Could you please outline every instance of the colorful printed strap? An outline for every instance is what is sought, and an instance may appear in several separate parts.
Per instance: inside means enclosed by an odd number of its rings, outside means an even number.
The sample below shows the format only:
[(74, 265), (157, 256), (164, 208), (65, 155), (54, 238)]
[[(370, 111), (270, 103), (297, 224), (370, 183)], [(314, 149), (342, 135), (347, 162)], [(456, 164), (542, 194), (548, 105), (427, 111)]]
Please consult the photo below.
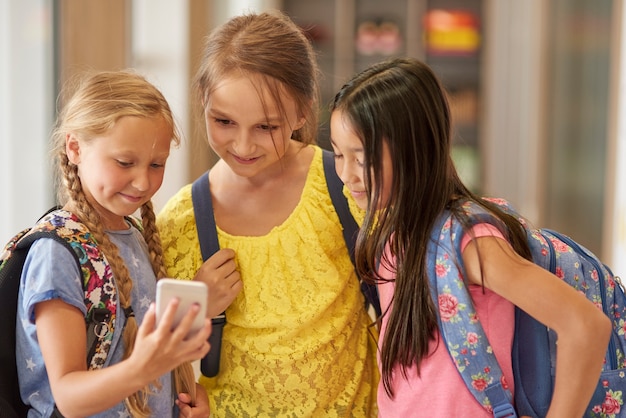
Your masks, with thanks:
[[(445, 212), (435, 224), (428, 249), (428, 269), (432, 297), (438, 307), (438, 317), (440, 334), (456, 367), (469, 390), (481, 405), (497, 417), (517, 417), (512, 402), (512, 396), (496, 358), (475, 310), (471, 296), (463, 277), (463, 262), (461, 254), (461, 241), (464, 231), (460, 222), (452, 216), (450, 212)], [(490, 216), (481, 208), (467, 208), (476, 212), (475, 223), (494, 222)]]
[(87, 311), (86, 319), (88, 351), (87, 359), (88, 369), (99, 369), (104, 366), (112, 341), (115, 325), (117, 301), (117, 293), (111, 269), (91, 233), (83, 223), (72, 213), (62, 210), (57, 210), (45, 216), (14, 245), (19, 245), (25, 238), (32, 234), (46, 233), (55, 234), (64, 239), (67, 244), (77, 258), (82, 277), (85, 304)]

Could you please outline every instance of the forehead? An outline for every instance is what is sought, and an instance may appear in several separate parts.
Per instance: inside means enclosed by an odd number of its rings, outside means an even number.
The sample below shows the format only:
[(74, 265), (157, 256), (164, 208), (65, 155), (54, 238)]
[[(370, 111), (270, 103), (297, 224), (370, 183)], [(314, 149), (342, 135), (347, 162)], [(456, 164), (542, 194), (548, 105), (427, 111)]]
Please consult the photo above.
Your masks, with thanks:
[(226, 107), (230, 106), (243, 111), (242, 104), (245, 107), (260, 107), (269, 112), (280, 112), (282, 108), (287, 112), (296, 108), (296, 102), (286, 89), (279, 81), (259, 75), (239, 74), (232, 74), (225, 77), (216, 83), (208, 98), (209, 105), (213, 107)]
[(104, 133), (93, 138), (88, 143), (95, 146), (104, 147), (109, 150), (122, 151), (129, 151), (156, 153), (165, 153), (169, 152), (173, 136), (173, 132), (172, 127), (163, 116), (159, 115), (149, 117), (139, 116), (124, 116), (117, 119), (110, 129)]
[(338, 146), (346, 148), (346, 150), (357, 152), (363, 152), (363, 146), (360, 138), (357, 134), (349, 118), (340, 110), (336, 110), (332, 112), (330, 120), (331, 142)]

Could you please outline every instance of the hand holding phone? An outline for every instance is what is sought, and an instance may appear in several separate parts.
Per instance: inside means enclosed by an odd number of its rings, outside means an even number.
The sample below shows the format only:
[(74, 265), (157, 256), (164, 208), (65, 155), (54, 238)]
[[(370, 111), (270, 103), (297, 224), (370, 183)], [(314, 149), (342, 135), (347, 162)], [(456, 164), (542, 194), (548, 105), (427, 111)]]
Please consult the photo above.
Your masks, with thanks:
[(204, 326), (208, 293), (208, 287), (203, 282), (166, 278), (157, 280), (156, 308), (156, 320), (158, 324), (163, 315), (170, 301), (174, 298), (179, 298), (179, 305), (175, 314), (173, 325), (173, 329), (178, 326), (193, 304), (198, 304), (200, 308), (186, 337), (188, 338), (199, 330)]

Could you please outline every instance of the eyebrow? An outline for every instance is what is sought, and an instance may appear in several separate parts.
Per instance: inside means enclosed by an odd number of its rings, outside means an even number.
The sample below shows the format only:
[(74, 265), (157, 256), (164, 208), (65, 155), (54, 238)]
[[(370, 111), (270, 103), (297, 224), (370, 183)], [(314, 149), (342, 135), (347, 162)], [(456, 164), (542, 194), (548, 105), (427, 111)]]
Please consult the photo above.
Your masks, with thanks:
[[(221, 110), (214, 107), (207, 107), (207, 113), (214, 117), (232, 120), (236, 120), (228, 114)], [(266, 119), (256, 122), (258, 124), (279, 124), (283, 122), (284, 118), (280, 115), (269, 115)]]
[[(361, 145), (361, 147), (355, 147), (348, 149), (348, 151), (355, 152), (357, 152), (364, 153), (364, 149)], [(331, 138), (329, 138), (331, 144), (335, 146), (337, 146), (337, 145), (333, 139)]]

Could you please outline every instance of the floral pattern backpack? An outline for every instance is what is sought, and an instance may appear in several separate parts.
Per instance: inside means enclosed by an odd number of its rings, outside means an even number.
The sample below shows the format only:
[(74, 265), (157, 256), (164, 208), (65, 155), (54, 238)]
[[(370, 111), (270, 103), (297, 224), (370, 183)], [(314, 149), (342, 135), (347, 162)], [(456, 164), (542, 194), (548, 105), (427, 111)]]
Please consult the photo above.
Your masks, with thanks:
[[(464, 230), (458, 219), (445, 212), (437, 222), (431, 236), (428, 271), (431, 284), (431, 293), (439, 308), (439, 329), (450, 355), (467, 386), (479, 403), (497, 417), (515, 417), (519, 415), (542, 417), (546, 415), (552, 397), (556, 360), (556, 334), (520, 309), (515, 308), (515, 329), (512, 355), (515, 392), (512, 396), (476, 313), (463, 276), (460, 246)], [(584, 417), (625, 417), (624, 396), (626, 389), (626, 298), (619, 279), (591, 252), (568, 237), (548, 229), (532, 229), (503, 199), (489, 199), (506, 211), (519, 219), (525, 227), (534, 262), (553, 273), (585, 295), (612, 320), (613, 332), (606, 355), (602, 375)], [(471, 224), (489, 223), (504, 231), (504, 226), (500, 220), (475, 203), (467, 202), (462, 206)]]
[[(16, 358), (15, 352), (16, 338), (16, 316), (18, 293), (23, 266), (29, 249), (33, 242), (43, 237), (53, 239), (67, 247), (74, 256), (78, 267), (82, 274), (84, 295), (84, 301), (87, 308), (85, 323), (87, 334), (87, 347), (86, 360), (89, 369), (98, 369), (104, 366), (112, 341), (116, 316), (117, 293), (111, 269), (107, 261), (87, 227), (72, 213), (62, 210), (55, 210), (45, 215), (34, 227), (26, 229), (15, 235), (6, 245), (0, 255), (0, 307), (1, 311), (0, 332), (2, 339), (0, 347), (0, 417), (17, 417), (26, 415), (28, 408), (22, 401), (18, 389)], [(139, 227), (138, 222), (129, 218), (135, 226)]]

